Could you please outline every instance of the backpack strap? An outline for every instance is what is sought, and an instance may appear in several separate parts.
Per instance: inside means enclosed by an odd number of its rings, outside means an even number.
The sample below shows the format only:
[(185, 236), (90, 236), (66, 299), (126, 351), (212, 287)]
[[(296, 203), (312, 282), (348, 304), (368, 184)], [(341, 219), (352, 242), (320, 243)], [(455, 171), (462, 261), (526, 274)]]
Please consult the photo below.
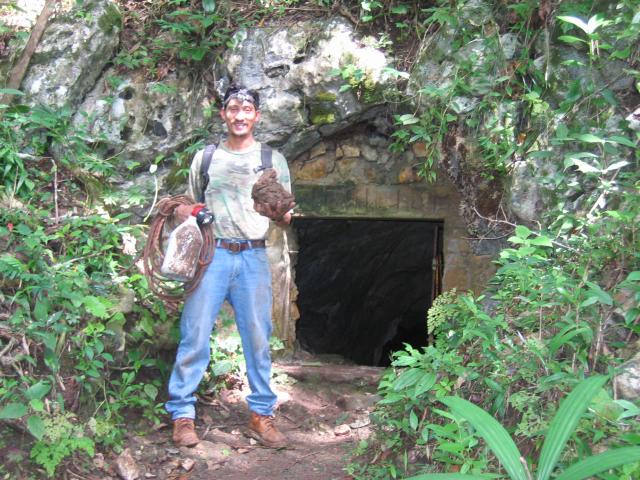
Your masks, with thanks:
[(202, 187), (198, 201), (205, 204), (205, 192), (209, 182), (209, 177), (208, 172), (211, 161), (217, 147), (215, 144), (210, 144), (205, 147), (202, 161), (200, 167), (200, 174), (202, 181)]
[(261, 143), (261, 166), (254, 169), (254, 172), (257, 173), (266, 169), (273, 167), (272, 160), (272, 154), (273, 150), (269, 145), (265, 143)]

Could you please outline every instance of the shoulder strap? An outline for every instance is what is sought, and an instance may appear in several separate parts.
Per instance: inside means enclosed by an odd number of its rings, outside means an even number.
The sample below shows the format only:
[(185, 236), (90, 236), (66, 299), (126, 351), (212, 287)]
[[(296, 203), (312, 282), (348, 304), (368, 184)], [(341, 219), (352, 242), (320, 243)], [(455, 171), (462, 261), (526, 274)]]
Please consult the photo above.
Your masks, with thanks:
[(261, 165), (263, 170), (265, 169), (272, 168), (272, 149), (267, 143), (261, 143)]
[(199, 202), (204, 203), (205, 201), (205, 192), (209, 182), (209, 177), (208, 172), (211, 161), (214, 153), (217, 148), (215, 144), (210, 144), (205, 147), (202, 161), (200, 167), (200, 175), (202, 179), (202, 188), (200, 194)]
[(257, 173), (266, 169), (273, 167), (272, 158), (272, 149), (269, 145), (265, 143), (261, 143), (261, 165), (253, 170)]

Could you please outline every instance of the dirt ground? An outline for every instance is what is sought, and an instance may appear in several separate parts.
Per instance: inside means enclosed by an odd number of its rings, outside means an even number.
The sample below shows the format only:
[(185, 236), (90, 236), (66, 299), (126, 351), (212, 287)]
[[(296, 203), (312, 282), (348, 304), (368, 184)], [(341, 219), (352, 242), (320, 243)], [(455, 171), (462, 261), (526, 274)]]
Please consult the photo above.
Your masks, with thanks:
[[(196, 428), (201, 441), (195, 448), (176, 448), (171, 441), (171, 427), (168, 423), (143, 436), (131, 435), (128, 439), (125, 451), (119, 456), (106, 457), (99, 454), (94, 458), (92, 472), (65, 478), (104, 479), (123, 479), (128, 480), (148, 478), (182, 480), (251, 480), (274, 479), (319, 480), (344, 480), (351, 478), (343, 471), (347, 461), (346, 455), (358, 441), (370, 435), (369, 414), (377, 398), (374, 386), (363, 381), (357, 367), (340, 366), (342, 378), (325, 378), (320, 374), (297, 379), (281, 370), (287, 367), (276, 362), (274, 366), (274, 387), (279, 398), (275, 423), (290, 440), (290, 445), (287, 449), (276, 450), (264, 448), (243, 434), (249, 415), (244, 398), (248, 392), (246, 386), (224, 391), (212, 398), (200, 398)], [(298, 364), (297, 369), (332, 371), (332, 366), (314, 362), (307, 367)]]

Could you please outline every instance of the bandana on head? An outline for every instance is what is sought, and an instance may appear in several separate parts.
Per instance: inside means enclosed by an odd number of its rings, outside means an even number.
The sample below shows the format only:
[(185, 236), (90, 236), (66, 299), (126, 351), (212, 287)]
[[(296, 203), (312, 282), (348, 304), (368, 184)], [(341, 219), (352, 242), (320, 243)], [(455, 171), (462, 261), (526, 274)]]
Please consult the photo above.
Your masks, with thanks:
[(247, 89), (243, 88), (233, 92), (224, 100), (224, 107), (226, 108), (231, 99), (237, 99), (242, 102), (246, 101), (251, 103), (255, 106), (256, 110), (258, 107), (256, 99), (252, 93)]

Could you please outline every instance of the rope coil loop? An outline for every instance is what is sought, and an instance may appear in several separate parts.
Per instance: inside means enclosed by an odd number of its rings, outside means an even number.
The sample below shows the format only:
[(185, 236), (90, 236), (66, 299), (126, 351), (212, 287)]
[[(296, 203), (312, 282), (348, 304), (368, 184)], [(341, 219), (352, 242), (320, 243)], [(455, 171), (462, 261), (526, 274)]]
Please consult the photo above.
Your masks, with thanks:
[(176, 208), (182, 205), (191, 205), (197, 202), (187, 195), (177, 195), (159, 200), (156, 208), (157, 212), (151, 223), (146, 243), (143, 252), (143, 268), (150, 290), (161, 299), (170, 310), (177, 310), (178, 304), (196, 289), (213, 257), (215, 249), (215, 237), (212, 224), (200, 226), (203, 239), (203, 246), (199, 255), (197, 268), (193, 279), (180, 285), (164, 277), (160, 272), (165, 255), (163, 248), (163, 236), (165, 224), (169, 228)]

